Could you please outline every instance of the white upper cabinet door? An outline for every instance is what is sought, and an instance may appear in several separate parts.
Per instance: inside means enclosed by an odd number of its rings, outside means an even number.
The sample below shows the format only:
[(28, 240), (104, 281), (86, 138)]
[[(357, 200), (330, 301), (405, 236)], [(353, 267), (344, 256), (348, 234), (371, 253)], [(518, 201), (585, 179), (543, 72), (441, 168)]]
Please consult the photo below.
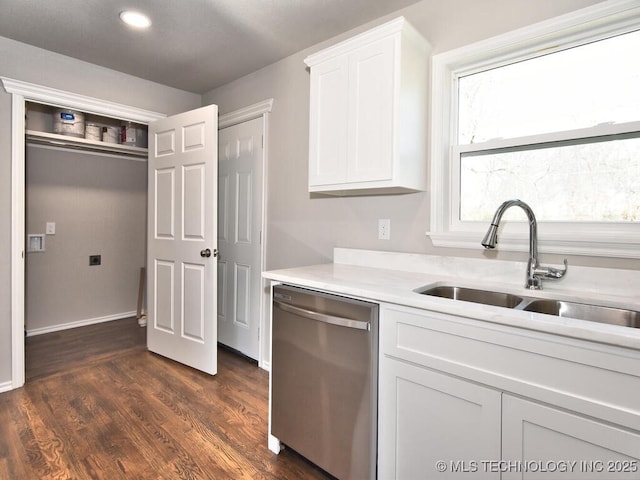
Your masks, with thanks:
[(365, 182), (387, 180), (393, 180), (393, 160), (394, 96), (394, 48), (397, 39), (389, 37), (361, 48), (352, 54), (349, 59), (349, 93), (348, 98), (349, 126), (347, 131), (351, 133), (347, 140), (348, 169), (347, 182)]
[(426, 131), (427, 127), (427, 82), (430, 45), (401, 17), (308, 57), (305, 62), (310, 68), (310, 118), (309, 191), (336, 194), (402, 193), (425, 190), (427, 185)]
[(325, 62), (312, 70), (311, 77), (310, 151), (309, 174), (309, 183), (315, 185), (327, 185), (345, 182), (347, 175), (347, 117), (346, 113), (348, 66), (347, 57), (338, 57)]

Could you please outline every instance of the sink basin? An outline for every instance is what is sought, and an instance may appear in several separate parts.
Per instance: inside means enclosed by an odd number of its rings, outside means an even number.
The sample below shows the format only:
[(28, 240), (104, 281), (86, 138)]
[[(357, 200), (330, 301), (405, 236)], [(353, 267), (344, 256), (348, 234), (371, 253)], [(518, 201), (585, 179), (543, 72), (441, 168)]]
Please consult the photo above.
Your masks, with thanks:
[(640, 328), (640, 311), (559, 300), (516, 295), (502, 292), (470, 288), (451, 285), (439, 285), (431, 287), (425, 287), (415, 290), (419, 294), (469, 302), (561, 317), (565, 317), (633, 328)]
[(423, 290), (416, 291), (421, 294), (464, 301), (482, 304), (509, 308), (513, 308), (522, 302), (523, 298), (515, 295), (499, 292), (475, 289), (453, 286), (437, 286)]
[(640, 328), (640, 312), (630, 310), (593, 305), (546, 299), (538, 299), (532, 301), (524, 306), (523, 310), (531, 312), (553, 315), (561, 317), (567, 317), (634, 328)]

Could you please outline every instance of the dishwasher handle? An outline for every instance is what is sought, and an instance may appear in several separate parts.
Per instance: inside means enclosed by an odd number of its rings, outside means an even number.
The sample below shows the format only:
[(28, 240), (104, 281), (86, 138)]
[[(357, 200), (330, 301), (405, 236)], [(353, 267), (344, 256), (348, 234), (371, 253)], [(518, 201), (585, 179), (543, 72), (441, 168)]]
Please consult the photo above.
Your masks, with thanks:
[(274, 304), (283, 310), (303, 317), (309, 319), (321, 322), (344, 327), (370, 331), (370, 323), (366, 321), (361, 321), (325, 314), (291, 305), (280, 301), (274, 300)]

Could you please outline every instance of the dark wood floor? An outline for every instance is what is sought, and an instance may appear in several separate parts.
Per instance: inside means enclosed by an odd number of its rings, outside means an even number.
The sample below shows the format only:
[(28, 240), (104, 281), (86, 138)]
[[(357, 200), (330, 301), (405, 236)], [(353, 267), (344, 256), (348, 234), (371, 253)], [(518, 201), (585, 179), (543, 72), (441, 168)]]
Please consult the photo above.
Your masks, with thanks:
[(146, 351), (146, 328), (140, 328), (135, 318), (107, 322), (41, 335), (27, 337), (25, 341), (25, 371), (27, 382), (34, 379), (51, 375), (58, 372), (64, 372), (91, 363), (99, 362), (113, 356), (120, 356), (126, 353)]
[(267, 449), (268, 374), (246, 359), (222, 349), (218, 353), (218, 374), (212, 377), (148, 352), (145, 346), (145, 329), (138, 327), (135, 318), (29, 338), (26, 343), (28, 380), (25, 387), (0, 395), (0, 479), (135, 479), (325, 479), (329, 477), (297, 455), (286, 450), (277, 456)]

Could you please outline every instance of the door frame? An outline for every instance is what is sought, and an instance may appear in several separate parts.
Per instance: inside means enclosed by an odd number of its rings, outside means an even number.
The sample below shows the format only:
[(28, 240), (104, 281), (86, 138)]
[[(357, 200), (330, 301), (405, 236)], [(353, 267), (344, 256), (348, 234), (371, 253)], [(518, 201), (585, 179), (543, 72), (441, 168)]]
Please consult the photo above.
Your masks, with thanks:
[[(25, 101), (30, 101), (75, 109), (85, 112), (146, 124), (165, 117), (162, 113), (146, 110), (97, 98), (4, 77), (0, 77), (3, 88), (11, 97), (11, 251), (10, 258), (11, 322), (11, 381), (0, 385), (0, 393), (21, 387), (25, 384), (25, 341), (24, 337), (25, 317), (25, 216), (26, 212), (25, 197)], [(228, 113), (219, 117), (219, 129), (261, 117), (263, 118), (263, 186), (262, 213), (261, 272), (265, 270), (266, 252), (267, 169), (268, 161), (268, 135), (269, 117), (273, 104), (273, 98)], [(267, 350), (265, 343), (268, 339), (265, 335), (260, 335), (260, 355), (259, 366), (268, 371), (270, 367), (269, 359), (262, 356)], [(267, 305), (264, 294), (260, 307), (260, 332), (265, 332)], [(269, 286), (263, 278), (262, 283), (263, 293)]]
[(25, 384), (25, 340), (24, 336), (25, 318), (25, 183), (25, 101), (31, 101), (55, 106), (71, 108), (85, 112), (145, 124), (166, 117), (165, 114), (141, 109), (96, 98), (4, 77), (0, 77), (4, 90), (11, 95), (11, 252), (10, 260), (11, 318), (11, 381), (5, 384), (0, 384), (0, 392), (16, 389)]
[(274, 98), (265, 100), (219, 116), (218, 130), (262, 117), (263, 158), (262, 188), (261, 238), (260, 245), (261, 249), (260, 258), (261, 292), (259, 310), (259, 353), (258, 366), (265, 370), (270, 371), (270, 358), (264, 358), (264, 353), (269, 351), (267, 344), (271, 335), (264, 335), (268, 323), (266, 315), (269, 310), (268, 295), (263, 294), (269, 289), (269, 282), (261, 277), (266, 268), (267, 234), (267, 223), (266, 219), (267, 209), (268, 145), (269, 115), (273, 106)]

